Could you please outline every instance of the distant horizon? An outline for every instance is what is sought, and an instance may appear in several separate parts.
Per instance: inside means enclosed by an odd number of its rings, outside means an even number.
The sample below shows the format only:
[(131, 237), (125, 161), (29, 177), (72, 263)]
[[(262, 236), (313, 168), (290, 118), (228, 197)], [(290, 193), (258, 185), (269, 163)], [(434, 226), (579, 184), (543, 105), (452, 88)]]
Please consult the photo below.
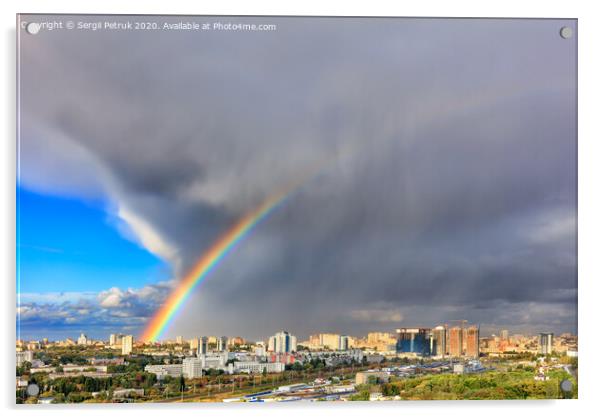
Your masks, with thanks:
[[(286, 329), (281, 329), (275, 330), (270, 334), (263, 337), (255, 338), (250, 338), (243, 335), (223, 333), (212, 334), (208, 333), (189, 336), (185, 335), (177, 335), (170, 338), (164, 338), (156, 342), (174, 341), (177, 337), (182, 336), (185, 342), (203, 336), (215, 337), (226, 336), (230, 338), (240, 337), (249, 342), (265, 341), (271, 336), (280, 331), (287, 331), (291, 334), (297, 337), (298, 343), (308, 340), (311, 335), (324, 334), (333, 334), (346, 335), (352, 337), (364, 337), (373, 332), (377, 333), (381, 332), (396, 335), (396, 329), (388, 331), (384, 329), (377, 329), (364, 333), (345, 333), (334, 331), (319, 331), (306, 335), (298, 335), (292, 330)], [(137, 335), (126, 331), (119, 331), (111, 332), (105, 335), (88, 333), (84, 331), (78, 331), (75, 333), (62, 333), (50, 339), (47, 335), (41, 335), (37, 337), (21, 338), (24, 341), (40, 341), (44, 338), (49, 338), (49, 341), (63, 341), (69, 338), (75, 341), (83, 333), (87, 338), (98, 341), (108, 341), (111, 334), (133, 335), (136, 342), (137, 340)], [(560, 331), (556, 332), (549, 330), (522, 331), (513, 331), (512, 329), (502, 328), (498, 329), (498, 332), (484, 332), (481, 327), (479, 335), (480, 338), (485, 338), (494, 335), (498, 336), (501, 330), (508, 330), (509, 336), (520, 335), (527, 337), (532, 337), (544, 333), (552, 333), (556, 336), (567, 334), (578, 336), (577, 331)], [(397, 328), (432, 328), (442, 324), (430, 326), (413, 326), (405, 324)]]

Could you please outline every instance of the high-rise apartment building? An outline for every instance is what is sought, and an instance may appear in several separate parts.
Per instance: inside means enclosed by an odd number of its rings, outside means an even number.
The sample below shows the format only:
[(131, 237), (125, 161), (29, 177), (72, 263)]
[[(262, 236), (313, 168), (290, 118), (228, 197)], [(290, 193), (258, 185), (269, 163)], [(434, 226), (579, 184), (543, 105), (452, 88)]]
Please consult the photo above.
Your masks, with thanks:
[(397, 353), (409, 353), (422, 356), (428, 356), (431, 354), (430, 349), (430, 329), (426, 328), (402, 328), (397, 330), (397, 338), (396, 349)]
[(233, 337), (230, 339), (229, 340), (228, 345), (232, 345), (233, 346), (238, 345), (242, 345), (246, 343), (244, 339), (242, 337), (238, 336), (237, 337)]
[(122, 355), (129, 355), (132, 351), (133, 347), (134, 339), (133, 335), (124, 335), (122, 339)]
[(509, 333), (507, 329), (502, 329), (500, 333), (500, 339), (504, 341), (508, 341), (509, 339)]
[(273, 336), (269, 338), (268, 345), (268, 351), (276, 353), (289, 353), (297, 351), (297, 338), (286, 331), (282, 331), (277, 333)]
[(120, 346), (122, 343), (123, 334), (110, 334), (109, 343), (109, 345), (113, 347), (118, 346)]
[(432, 330), (431, 335), (431, 348), (430, 346), (431, 355), (436, 356), (442, 357), (446, 355), (447, 345), (447, 332), (446, 327), (439, 325)]
[(228, 345), (228, 337), (224, 336), (217, 338), (217, 347), (216, 345), (217, 351), (227, 351)]
[(204, 336), (203, 336), (198, 339), (197, 351), (197, 355), (203, 355), (207, 354), (208, 350), (208, 337)]
[(308, 339), (310, 348), (317, 349), (315, 348), (320, 348), (320, 334), (316, 334), (314, 335), (310, 335), (309, 340)]
[(448, 333), (447, 343), (448, 347), (447, 351), (451, 357), (458, 357), (462, 356), (463, 352), (463, 331), (461, 327), (456, 326), (449, 328)]
[(194, 338), (188, 341), (190, 349), (191, 350), (198, 350), (199, 339), (198, 338)]
[(539, 338), (540, 354), (547, 355), (547, 354), (551, 354), (553, 350), (553, 344), (554, 334), (552, 333), (540, 333)]
[(465, 344), (464, 355), (471, 357), (479, 357), (479, 330), (478, 326), (470, 326), (464, 329), (464, 335), (463, 340)]
[(325, 349), (338, 350), (340, 341), (340, 335), (332, 333), (324, 333), (319, 335), (319, 346)]
[(341, 335), (339, 338), (338, 350), (345, 351), (349, 349), (349, 337), (345, 335)]
[(373, 345), (377, 345), (378, 343), (385, 342), (390, 342), (392, 338), (391, 334), (387, 332), (369, 332), (367, 336), (367, 340), (368, 344)]

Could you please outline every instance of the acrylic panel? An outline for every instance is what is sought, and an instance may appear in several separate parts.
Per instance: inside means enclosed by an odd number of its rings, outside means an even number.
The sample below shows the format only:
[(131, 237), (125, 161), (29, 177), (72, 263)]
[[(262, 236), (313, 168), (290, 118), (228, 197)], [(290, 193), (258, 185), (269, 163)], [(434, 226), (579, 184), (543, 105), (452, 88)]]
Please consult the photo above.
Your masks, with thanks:
[(577, 297), (577, 19), (119, 15), (54, 15), (22, 14), (17, 16), (17, 225), (16, 402), (21, 403), (71, 403), (359, 401), (577, 398)]

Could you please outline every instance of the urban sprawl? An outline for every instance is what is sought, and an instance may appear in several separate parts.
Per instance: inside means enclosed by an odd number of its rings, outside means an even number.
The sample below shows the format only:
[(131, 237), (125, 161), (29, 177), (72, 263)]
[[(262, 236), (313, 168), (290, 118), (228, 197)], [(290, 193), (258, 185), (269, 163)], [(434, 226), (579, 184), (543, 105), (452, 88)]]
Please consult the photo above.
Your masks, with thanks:
[(241, 337), (205, 336), (187, 339), (183, 337), (154, 343), (136, 341), (133, 335), (111, 334), (108, 341), (92, 340), (82, 333), (77, 340), (50, 341), (47, 337), (39, 341), (17, 341), (16, 399), (18, 403), (142, 402), (279, 402), (303, 400), (355, 401), (445, 399), (540, 399), (577, 397), (577, 336), (569, 334), (540, 333), (532, 335), (511, 334), (506, 329), (493, 335), (481, 337), (479, 327), (463, 321), (430, 328), (400, 328), (392, 332), (371, 332), (362, 338), (332, 333), (318, 333), (303, 341), (287, 331), (279, 331), (264, 341), (247, 341)]

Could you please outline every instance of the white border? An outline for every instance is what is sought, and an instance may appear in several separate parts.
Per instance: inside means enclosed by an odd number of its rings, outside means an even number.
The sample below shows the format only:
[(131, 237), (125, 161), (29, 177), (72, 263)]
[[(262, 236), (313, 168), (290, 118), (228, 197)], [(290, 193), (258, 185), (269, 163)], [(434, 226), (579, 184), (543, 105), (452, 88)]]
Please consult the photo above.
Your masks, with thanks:
[[(162, 415), (170, 412), (270, 417), (274, 416), (339, 415), (364, 418), (366, 414), (438, 416), (466, 416), (470, 414), (483, 414), (489, 418), (519, 415), (572, 416), (589, 415), (588, 410), (594, 407), (600, 392), (600, 361), (596, 359), (602, 345), (599, 320), (602, 271), (598, 262), (602, 246), (598, 238), (602, 235), (600, 219), (602, 215), (601, 182), (602, 161), (600, 128), (601, 118), (599, 101), (602, 96), (600, 87), (602, 26), (593, 1), (538, 1), (512, 0), (489, 2), (473, 0), (398, 2), (382, 0), (356, 1), (301, 0), (287, 1), (278, 0), (198, 1), (152, 0), (143, 2), (60, 0), (28, 0), (14, 1), (6, 0), (0, 3), (2, 31), (2, 80), (4, 96), (0, 104), (5, 132), (2, 150), (1, 214), (3, 237), (0, 243), (5, 284), (2, 293), (4, 298), (2, 332), (4, 337), (2, 379), (2, 405), (9, 415), (28, 416), (36, 414), (52, 417), (75, 413), (91, 417), (122, 416), (156, 411)], [(15, 219), (15, 16), (16, 12), (29, 13), (231, 14), (275, 15), (416, 16), (467, 17), (539, 17), (578, 18), (579, 44), (579, 340), (580, 368), (578, 401), (503, 401), (427, 402), (339, 405), (231, 405), (155, 406), (138, 408), (128, 405), (124, 407), (18, 408), (14, 407), (14, 383), (12, 372), (14, 361)]]

